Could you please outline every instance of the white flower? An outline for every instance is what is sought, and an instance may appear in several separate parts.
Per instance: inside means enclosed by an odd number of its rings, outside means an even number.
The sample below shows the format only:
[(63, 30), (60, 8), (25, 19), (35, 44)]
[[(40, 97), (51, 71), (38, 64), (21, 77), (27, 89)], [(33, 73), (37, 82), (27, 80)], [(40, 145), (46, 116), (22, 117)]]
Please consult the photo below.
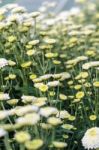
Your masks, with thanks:
[(61, 72), (61, 77), (60, 81), (62, 81), (66, 79), (68, 79), (72, 76), (67, 72), (63, 72), (62, 74)]
[(4, 129), (0, 128), (0, 137), (2, 137), (6, 135), (7, 133)]
[(0, 15), (2, 15), (6, 13), (7, 12), (6, 8), (1, 8), (0, 11)]
[(78, 56), (78, 57), (67, 61), (66, 64), (70, 65), (81, 62), (82, 61), (87, 60), (89, 58), (85, 56)]
[(37, 98), (35, 96), (23, 95), (21, 98), (24, 103), (29, 102), (34, 102)]
[(0, 93), (0, 100), (6, 100), (10, 99), (9, 94), (5, 93)]
[(51, 81), (46, 84), (50, 87), (55, 87), (60, 85), (60, 82), (58, 81)]
[(60, 119), (65, 119), (70, 117), (70, 114), (65, 110), (61, 110), (63, 111), (59, 111), (56, 116), (57, 117), (62, 118)]
[(23, 117), (19, 117), (16, 121), (18, 124), (23, 125), (33, 125), (37, 123), (40, 119), (40, 116), (36, 113), (32, 113), (28, 114)]
[(89, 149), (87, 150), (91, 149), (95, 149), (99, 148), (99, 128), (98, 127), (94, 127), (89, 129), (88, 129), (85, 134), (83, 138), (82, 139), (82, 145), (86, 148), (84, 149)]
[(27, 106), (17, 108), (16, 110), (16, 114), (19, 116), (21, 116), (31, 112), (37, 112), (38, 111), (38, 107), (37, 106), (29, 105), (25, 105)]
[(47, 75), (40, 76), (41, 81), (42, 80), (46, 80), (50, 78), (51, 76), (52, 78), (52, 74), (45, 74)]
[(9, 16), (8, 14), (7, 21), (8, 25), (10, 23), (16, 21), (21, 24), (23, 21), (25, 17), (23, 16), (25, 15), (15, 14), (10, 14)]
[(17, 5), (19, 4), (14, 4), (16, 3), (12, 4), (8, 4), (3, 7), (8, 9), (8, 10), (12, 9), (19, 6)]
[(0, 120), (2, 120), (9, 116), (8, 111), (6, 110), (4, 111), (0, 111)]
[(92, 61), (94, 62), (89, 62), (82, 65), (82, 68), (86, 70), (90, 69), (92, 67), (98, 67), (99, 65), (99, 61)]
[(50, 115), (55, 114), (57, 113), (57, 109), (54, 107), (44, 107), (40, 109), (39, 114), (45, 117), (49, 117)]
[(3, 68), (4, 66), (8, 65), (8, 61), (4, 58), (0, 58), (0, 68)]
[(10, 11), (13, 13), (24, 12), (27, 10), (23, 7), (19, 6), (14, 8)]

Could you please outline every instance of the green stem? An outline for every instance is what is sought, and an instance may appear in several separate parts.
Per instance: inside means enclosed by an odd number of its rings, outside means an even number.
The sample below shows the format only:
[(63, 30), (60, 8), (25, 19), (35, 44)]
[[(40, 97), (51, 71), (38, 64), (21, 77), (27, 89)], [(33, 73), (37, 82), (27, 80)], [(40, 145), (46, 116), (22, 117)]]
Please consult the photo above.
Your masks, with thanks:
[(6, 135), (4, 139), (4, 142), (6, 150), (12, 150), (11, 145), (10, 146), (8, 135)]
[(20, 150), (25, 150), (25, 148), (23, 144), (20, 144)]

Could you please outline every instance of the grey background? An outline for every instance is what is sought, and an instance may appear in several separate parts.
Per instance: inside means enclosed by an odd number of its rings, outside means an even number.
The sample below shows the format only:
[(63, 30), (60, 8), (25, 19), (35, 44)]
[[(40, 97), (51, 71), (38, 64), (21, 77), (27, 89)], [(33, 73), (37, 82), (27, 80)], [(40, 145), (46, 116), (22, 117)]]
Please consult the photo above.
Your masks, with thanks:
[(65, 10), (69, 9), (73, 6), (75, 6), (74, 0), (2, 0), (2, 4), (1, 2), (0, 6), (10, 3), (15, 3), (13, 2), (20, 4), (21, 6), (25, 6), (29, 11), (35, 11), (41, 6), (42, 2), (47, 1), (51, 2), (55, 1), (59, 3), (58, 4), (56, 8), (54, 8), (58, 11), (60, 11), (64, 9)]

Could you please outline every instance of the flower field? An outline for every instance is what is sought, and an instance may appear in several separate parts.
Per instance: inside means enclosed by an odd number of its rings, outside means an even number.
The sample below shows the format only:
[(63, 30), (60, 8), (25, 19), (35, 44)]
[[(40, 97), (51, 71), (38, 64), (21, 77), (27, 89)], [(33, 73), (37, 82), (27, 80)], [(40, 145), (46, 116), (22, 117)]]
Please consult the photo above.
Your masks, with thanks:
[(42, 7), (35, 12), (28, 13), (26, 9), (16, 4), (9, 4), (0, 8), (0, 150), (74, 150), (82, 150), (89, 149), (99, 150), (99, 0), (75, 0), (79, 4), (79, 8), (74, 8), (69, 11), (60, 12), (59, 14), (52, 13), (51, 10), (55, 4), (53, 3), (44, 3)]

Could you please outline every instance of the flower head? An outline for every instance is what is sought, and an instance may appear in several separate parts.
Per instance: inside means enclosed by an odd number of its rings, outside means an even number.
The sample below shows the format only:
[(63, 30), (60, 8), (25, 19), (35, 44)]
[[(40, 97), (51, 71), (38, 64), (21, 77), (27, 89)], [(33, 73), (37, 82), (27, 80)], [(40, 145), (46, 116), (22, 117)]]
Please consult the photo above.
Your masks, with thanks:
[(95, 127), (88, 129), (85, 134), (83, 138), (82, 139), (82, 144), (85, 148), (86, 149), (95, 149), (99, 148), (99, 128), (98, 127)]
[(0, 68), (4, 68), (3, 67), (8, 65), (8, 61), (4, 58), (0, 58)]

